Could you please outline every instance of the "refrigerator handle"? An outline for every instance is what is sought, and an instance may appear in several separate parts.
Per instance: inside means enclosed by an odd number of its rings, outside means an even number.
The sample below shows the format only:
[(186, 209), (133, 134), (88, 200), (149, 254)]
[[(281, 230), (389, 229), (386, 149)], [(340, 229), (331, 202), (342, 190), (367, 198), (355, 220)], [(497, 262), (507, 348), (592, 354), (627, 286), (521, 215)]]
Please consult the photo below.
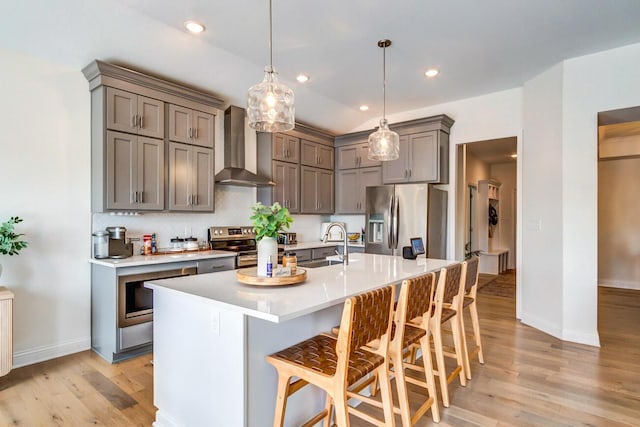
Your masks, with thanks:
[(389, 200), (388, 215), (388, 219), (387, 240), (387, 244), (389, 249), (393, 249), (393, 244), (394, 220), (393, 222), (394, 215), (393, 211), (394, 205), (394, 200), (396, 198), (392, 195)]
[(393, 245), (393, 249), (397, 249), (398, 245), (399, 233), (399, 199), (398, 197), (394, 197), (393, 221), (394, 235)]

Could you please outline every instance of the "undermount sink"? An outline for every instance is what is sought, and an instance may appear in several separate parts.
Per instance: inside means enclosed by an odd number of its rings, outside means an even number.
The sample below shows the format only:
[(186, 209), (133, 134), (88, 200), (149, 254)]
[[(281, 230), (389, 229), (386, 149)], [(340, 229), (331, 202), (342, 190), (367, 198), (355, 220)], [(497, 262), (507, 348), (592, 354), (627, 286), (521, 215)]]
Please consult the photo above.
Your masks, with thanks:
[(329, 266), (337, 264), (342, 264), (342, 261), (332, 260), (321, 259), (321, 260), (306, 261), (296, 264), (300, 267), (305, 268), (315, 268)]

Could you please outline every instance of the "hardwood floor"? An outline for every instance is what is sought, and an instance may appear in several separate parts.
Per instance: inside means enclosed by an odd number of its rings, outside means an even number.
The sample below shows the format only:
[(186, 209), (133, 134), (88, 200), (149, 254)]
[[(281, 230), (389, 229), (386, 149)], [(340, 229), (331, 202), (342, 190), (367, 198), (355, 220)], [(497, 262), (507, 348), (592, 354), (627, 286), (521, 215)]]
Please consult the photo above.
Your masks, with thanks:
[[(438, 426), (640, 426), (640, 295), (640, 291), (600, 288), (599, 329), (602, 347), (598, 348), (563, 342), (515, 321), (515, 303), (513, 299), (488, 295), (479, 295), (479, 306), (486, 364), (482, 365), (472, 361), (472, 379), (465, 388), (454, 382), (450, 387), (452, 405), (448, 408), (441, 407), (442, 419)], [(118, 426), (150, 426), (154, 418), (151, 354), (111, 365), (92, 352), (88, 351), (15, 370), (0, 379), (0, 425), (43, 426), (74, 426), (95, 425)], [(434, 425), (429, 413), (416, 424), (421, 427)], [(353, 417), (351, 426), (358, 427), (368, 425)]]

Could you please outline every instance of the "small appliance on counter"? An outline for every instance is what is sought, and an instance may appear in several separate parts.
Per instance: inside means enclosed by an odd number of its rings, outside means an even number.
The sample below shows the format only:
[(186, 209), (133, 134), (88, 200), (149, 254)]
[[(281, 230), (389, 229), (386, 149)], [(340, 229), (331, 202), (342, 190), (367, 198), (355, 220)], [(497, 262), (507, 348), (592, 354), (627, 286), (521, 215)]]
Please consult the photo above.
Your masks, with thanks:
[(133, 244), (126, 241), (126, 228), (117, 226), (115, 227), (107, 227), (106, 230), (109, 234), (108, 250), (109, 258), (114, 259), (118, 259), (130, 257), (133, 255)]
[(295, 232), (284, 232), (278, 235), (278, 244), (290, 245), (294, 245), (297, 244), (297, 236)]

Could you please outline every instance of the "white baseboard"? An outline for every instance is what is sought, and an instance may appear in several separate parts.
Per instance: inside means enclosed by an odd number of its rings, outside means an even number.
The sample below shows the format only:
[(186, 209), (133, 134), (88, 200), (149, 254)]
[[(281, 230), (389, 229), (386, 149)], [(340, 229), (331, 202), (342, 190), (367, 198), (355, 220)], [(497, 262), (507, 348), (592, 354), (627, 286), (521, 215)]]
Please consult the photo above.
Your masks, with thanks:
[(528, 314), (530, 313), (523, 312), (521, 322), (561, 340), (571, 342), (599, 347), (600, 345), (599, 336), (596, 330), (594, 334), (577, 331), (566, 330), (559, 327), (544, 319)]
[(623, 281), (617, 280), (603, 279), (599, 281), (598, 286), (617, 288), (625, 289), (640, 290), (640, 283), (636, 282)]
[(13, 369), (41, 362), (74, 353), (90, 349), (91, 347), (91, 337), (69, 341), (53, 345), (37, 347), (13, 353)]
[(586, 333), (579, 331), (563, 330), (563, 334), (562, 339), (566, 341), (598, 347), (600, 347), (599, 335), (596, 330), (595, 334)]

